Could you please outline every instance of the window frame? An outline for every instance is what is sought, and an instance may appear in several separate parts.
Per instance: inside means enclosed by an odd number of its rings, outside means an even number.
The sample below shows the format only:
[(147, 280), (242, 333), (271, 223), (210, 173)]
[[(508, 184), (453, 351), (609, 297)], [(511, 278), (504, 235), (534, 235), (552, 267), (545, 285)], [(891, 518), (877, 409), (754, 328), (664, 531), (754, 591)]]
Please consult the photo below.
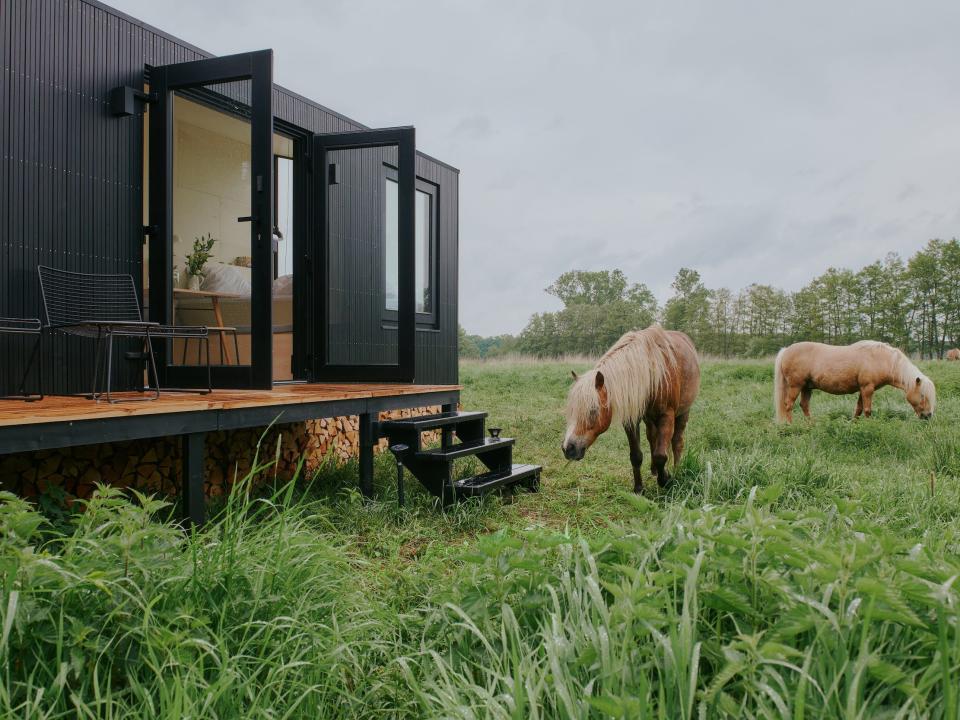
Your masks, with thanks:
[[(439, 213), (439, 185), (417, 175), (415, 179), (415, 191), (428, 195), (430, 199), (429, 224), (429, 251), (430, 255), (429, 268), (431, 311), (426, 313), (417, 311), (415, 314), (417, 330), (436, 330), (439, 326), (438, 298), (439, 270), (439, 243), (438, 239)], [(381, 238), (382, 243), (381, 261), (383, 269), (380, 286), (382, 302), (381, 314), (384, 329), (396, 329), (398, 321), (398, 311), (386, 309), (386, 257), (387, 253), (386, 222), (384, 222)], [(381, 188), (385, 188), (387, 181), (398, 182), (398, 168), (385, 162)], [(385, 221), (387, 201), (385, 191), (381, 203), (381, 216)]]

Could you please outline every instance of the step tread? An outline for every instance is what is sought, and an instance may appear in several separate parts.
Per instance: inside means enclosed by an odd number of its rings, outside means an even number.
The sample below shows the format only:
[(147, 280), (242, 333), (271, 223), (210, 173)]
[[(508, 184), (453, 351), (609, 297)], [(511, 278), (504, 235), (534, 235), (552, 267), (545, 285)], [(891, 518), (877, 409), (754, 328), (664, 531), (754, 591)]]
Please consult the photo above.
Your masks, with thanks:
[(512, 446), (515, 442), (514, 438), (501, 437), (497, 438), (491, 438), (487, 437), (480, 440), (467, 441), (451, 445), (446, 448), (439, 447), (420, 451), (415, 454), (418, 459), (432, 461), (443, 461), (480, 454), (485, 452)]
[(423, 431), (473, 421), (482, 420), (487, 417), (487, 413), (483, 411), (474, 411), (468, 412), (458, 411), (456, 412), (434, 414), (394, 420), (385, 420), (380, 423), (381, 430), (385, 432), (400, 430), (412, 430)]
[(514, 464), (510, 471), (492, 471), (471, 477), (462, 479), (454, 483), (457, 494), (463, 496), (480, 495), (499, 487), (519, 482), (541, 471), (541, 466), (526, 464)]

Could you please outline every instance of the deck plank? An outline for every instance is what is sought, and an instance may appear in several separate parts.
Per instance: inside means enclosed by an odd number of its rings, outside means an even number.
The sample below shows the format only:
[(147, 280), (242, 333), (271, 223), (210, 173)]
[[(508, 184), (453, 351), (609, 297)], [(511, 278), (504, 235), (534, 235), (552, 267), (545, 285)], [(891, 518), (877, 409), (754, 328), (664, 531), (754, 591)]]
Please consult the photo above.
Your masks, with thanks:
[[(99, 403), (83, 397), (71, 396), (48, 396), (41, 401), (29, 403), (17, 400), (0, 400), (0, 428), (14, 426), (165, 414), (293, 405), (370, 398), (399, 397), (414, 394), (459, 391), (463, 387), (459, 385), (444, 385), (323, 383), (279, 386), (271, 390), (216, 390), (208, 395), (165, 393), (157, 400), (148, 402)], [(117, 393), (118, 397), (142, 397), (135, 393)]]

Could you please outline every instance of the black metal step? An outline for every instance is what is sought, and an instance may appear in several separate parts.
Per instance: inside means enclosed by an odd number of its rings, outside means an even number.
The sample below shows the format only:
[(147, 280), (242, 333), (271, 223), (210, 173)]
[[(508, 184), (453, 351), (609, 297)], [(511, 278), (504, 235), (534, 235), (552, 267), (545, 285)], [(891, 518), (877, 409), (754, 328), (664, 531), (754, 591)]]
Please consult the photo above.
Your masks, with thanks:
[(484, 453), (490, 451), (507, 448), (513, 445), (515, 441), (513, 438), (484, 438), (477, 441), (470, 441), (454, 444), (445, 449), (442, 447), (428, 450), (420, 451), (415, 454), (418, 459), (430, 461), (446, 461)]
[(380, 422), (380, 429), (382, 433), (388, 435), (392, 432), (403, 431), (413, 431), (422, 432), (443, 427), (452, 426), (472, 421), (484, 420), (487, 416), (487, 412), (479, 411), (477, 412), (451, 412), (420, 416), (396, 420), (388, 420)]
[(511, 471), (493, 471), (460, 480), (454, 483), (455, 491), (458, 497), (469, 497), (483, 495), (497, 488), (515, 484), (525, 481), (533, 488), (538, 481), (541, 470), (541, 466), (522, 464), (513, 464)]

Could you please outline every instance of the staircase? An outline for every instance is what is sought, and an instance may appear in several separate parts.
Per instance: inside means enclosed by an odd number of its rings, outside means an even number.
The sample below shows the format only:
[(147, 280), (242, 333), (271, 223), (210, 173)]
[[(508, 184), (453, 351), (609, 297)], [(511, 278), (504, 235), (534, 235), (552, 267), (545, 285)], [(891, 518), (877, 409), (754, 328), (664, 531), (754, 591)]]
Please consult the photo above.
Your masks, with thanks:
[[(541, 466), (512, 463), (514, 438), (499, 437), (499, 429), (491, 428), (489, 437), (485, 431), (487, 412), (447, 412), (439, 414), (380, 422), (380, 434), (387, 437), (392, 448), (401, 445), (407, 448), (395, 453), (397, 457), (429, 491), (447, 503), (464, 498), (482, 495), (497, 489), (519, 485), (530, 491), (538, 491)], [(488, 470), (474, 476), (457, 479), (453, 471), (455, 460), (476, 456)], [(439, 448), (423, 449), (422, 433), (432, 430), (441, 430), (441, 444)]]

